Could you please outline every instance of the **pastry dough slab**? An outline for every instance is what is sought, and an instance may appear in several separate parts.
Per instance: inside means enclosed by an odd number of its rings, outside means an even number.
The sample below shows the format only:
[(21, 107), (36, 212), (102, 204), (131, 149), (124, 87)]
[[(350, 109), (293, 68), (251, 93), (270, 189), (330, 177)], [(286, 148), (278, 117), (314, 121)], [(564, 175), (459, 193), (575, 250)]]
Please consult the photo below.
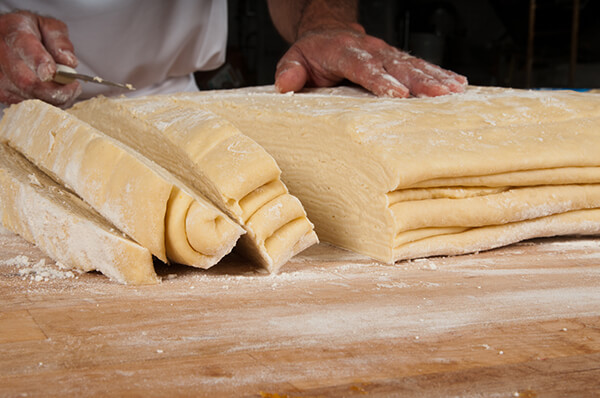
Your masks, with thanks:
[[(167, 257), (175, 257), (184, 264), (204, 268), (212, 266), (233, 248), (243, 230), (204, 198), (183, 184), (152, 162), (66, 112), (37, 100), (30, 100), (22, 102), (7, 109), (0, 125), (0, 135), (4, 141), (21, 152), (41, 169), (73, 191), (125, 233), (160, 259), (167, 262)], [(169, 211), (169, 200), (174, 188), (184, 192), (190, 200), (175, 203), (184, 206), (178, 211), (188, 215), (191, 204), (207, 227), (187, 230), (187, 224), (169, 223), (168, 215), (177, 212)], [(193, 250), (186, 245), (184, 251), (170, 254), (167, 249), (176, 249), (180, 246), (166, 246), (167, 235), (186, 244), (191, 240), (201, 245)], [(207, 232), (212, 236), (217, 230), (219, 234), (217, 245), (213, 236), (208, 248), (202, 247), (203, 239)], [(198, 239), (188, 239), (189, 232), (200, 234)], [(217, 223), (221, 226), (218, 230), (214, 228)]]
[(569, 233), (594, 234), (599, 232), (597, 210), (600, 206), (600, 96), (570, 92), (539, 92), (493, 88), (470, 87), (466, 93), (434, 98), (380, 99), (345, 89), (316, 90), (292, 95), (279, 95), (269, 88), (177, 94), (176, 100), (191, 102), (226, 119), (267, 149), (274, 156), (283, 172), (282, 179), (304, 205), (322, 240), (389, 262), (420, 256), (455, 254), (487, 249), (528, 238)]
[(85, 271), (97, 270), (115, 281), (128, 284), (153, 284), (159, 281), (155, 273), (150, 252), (125, 236), (80, 199), (53, 181), (18, 153), (5, 145), (0, 143), (0, 218), (4, 226), (40, 248), (56, 261), (68, 266)]
[(274, 159), (259, 145), (226, 120), (208, 111), (200, 109), (187, 102), (178, 103), (169, 97), (158, 96), (129, 99), (125, 98), (114, 99), (97, 98), (79, 103), (68, 111), (74, 115), (154, 161), (187, 184), (201, 191), (234, 220), (244, 227), (246, 233), (239, 242), (245, 254), (271, 272), (276, 271), (293, 256), (318, 241), (317, 237), (300, 201), (289, 193), (286, 186), (280, 181), (280, 171)]

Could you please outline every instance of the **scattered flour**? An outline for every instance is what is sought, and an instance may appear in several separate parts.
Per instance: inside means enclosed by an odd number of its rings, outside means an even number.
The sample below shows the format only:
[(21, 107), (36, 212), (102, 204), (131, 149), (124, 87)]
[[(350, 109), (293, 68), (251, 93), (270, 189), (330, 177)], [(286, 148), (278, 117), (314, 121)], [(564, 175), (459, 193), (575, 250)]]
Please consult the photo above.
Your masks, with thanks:
[(18, 255), (10, 259), (6, 260), (0, 262), (0, 265), (7, 266), (15, 266), (19, 268), (18, 274), (25, 279), (30, 278), (28, 279), (35, 281), (48, 281), (52, 279), (60, 279), (75, 278), (76, 274), (70, 270), (65, 270), (67, 267), (58, 262), (54, 265), (47, 265), (45, 259), (42, 259), (36, 262), (31, 261), (26, 255)]
[(0, 264), (4, 266), (14, 266), (21, 267), (28, 266), (30, 261), (28, 257), (23, 255), (19, 255), (17, 256), (7, 260), (2, 261)]

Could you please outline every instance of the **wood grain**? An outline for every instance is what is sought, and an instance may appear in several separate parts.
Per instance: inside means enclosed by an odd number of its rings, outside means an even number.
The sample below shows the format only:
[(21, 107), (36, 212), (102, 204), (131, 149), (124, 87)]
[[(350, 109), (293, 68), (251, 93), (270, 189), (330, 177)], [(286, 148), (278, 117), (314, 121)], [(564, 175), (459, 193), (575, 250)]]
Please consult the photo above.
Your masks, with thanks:
[(33, 340), (44, 340), (46, 337), (42, 331), (37, 325), (27, 310), (20, 310), (18, 311), (4, 311), (0, 312), (0, 344)]
[(0, 237), (0, 396), (251, 396), (255, 397), (404, 396), (592, 396), (600, 392), (600, 238), (560, 238), (531, 241), (475, 255), (417, 260), (389, 266), (327, 245), (316, 246), (290, 261), (278, 275), (265, 275), (234, 254), (209, 271), (173, 266), (158, 266), (163, 282), (156, 286), (130, 287), (110, 282), (99, 273), (81, 274), (73, 278), (34, 281), (34, 274), (20, 275), (14, 257), (25, 254), (32, 265), (44, 257), (42, 253), (16, 236), (4, 231)]

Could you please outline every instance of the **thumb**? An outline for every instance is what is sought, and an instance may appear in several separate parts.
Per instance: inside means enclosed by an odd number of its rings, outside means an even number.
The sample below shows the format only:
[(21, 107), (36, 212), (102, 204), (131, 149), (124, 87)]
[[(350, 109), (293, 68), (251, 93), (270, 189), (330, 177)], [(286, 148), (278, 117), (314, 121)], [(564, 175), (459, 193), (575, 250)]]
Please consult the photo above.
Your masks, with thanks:
[(38, 24), (42, 39), (43, 44), (56, 62), (72, 67), (76, 67), (78, 65), (78, 61), (74, 53), (74, 47), (68, 36), (68, 30), (66, 24), (56, 19), (47, 17), (38, 16)]
[(300, 91), (305, 85), (308, 79), (308, 74), (307, 69), (304, 64), (304, 59), (296, 49), (292, 48), (282, 57), (277, 66), (275, 77), (275, 88), (281, 93)]

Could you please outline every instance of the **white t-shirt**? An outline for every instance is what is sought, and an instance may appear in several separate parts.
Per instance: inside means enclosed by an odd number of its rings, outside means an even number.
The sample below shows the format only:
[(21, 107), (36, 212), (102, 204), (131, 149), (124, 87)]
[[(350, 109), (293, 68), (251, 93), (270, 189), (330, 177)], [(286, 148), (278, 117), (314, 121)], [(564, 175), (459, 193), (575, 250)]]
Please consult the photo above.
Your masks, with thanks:
[(41, 15), (54, 17), (66, 23), (79, 61), (78, 72), (122, 83), (131, 83), (137, 90), (133, 92), (92, 83), (82, 82), (83, 94), (79, 99), (85, 99), (99, 94), (108, 95), (140, 95), (197, 90), (191, 73), (198, 70), (212, 70), (224, 63), (227, 34), (227, 0), (0, 0), (0, 12), (9, 12), (17, 9), (28, 10)]

